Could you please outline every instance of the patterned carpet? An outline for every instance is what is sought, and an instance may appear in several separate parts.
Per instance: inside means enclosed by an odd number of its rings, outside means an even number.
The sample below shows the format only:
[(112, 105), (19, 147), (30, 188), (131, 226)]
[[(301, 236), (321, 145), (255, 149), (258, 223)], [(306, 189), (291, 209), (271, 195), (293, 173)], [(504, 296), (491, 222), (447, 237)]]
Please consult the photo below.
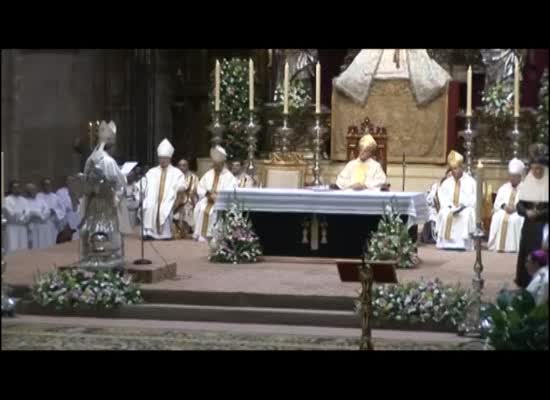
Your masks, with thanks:
[[(358, 350), (358, 339), (311, 336), (251, 334), (238, 334), (226, 332), (212, 332), (188, 331), (161, 329), (109, 328), (76, 327), (46, 324), (11, 323), (2, 325), (2, 350)], [(460, 346), (455, 343), (437, 343), (379, 339), (374, 341), (376, 350), (460, 350)]]

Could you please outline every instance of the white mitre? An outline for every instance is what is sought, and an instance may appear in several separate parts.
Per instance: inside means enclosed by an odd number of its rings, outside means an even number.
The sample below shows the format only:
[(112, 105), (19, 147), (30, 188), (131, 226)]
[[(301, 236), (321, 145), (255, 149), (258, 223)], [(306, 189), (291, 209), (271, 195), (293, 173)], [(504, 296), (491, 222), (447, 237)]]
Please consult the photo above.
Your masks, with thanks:
[(508, 172), (513, 175), (523, 175), (525, 168), (525, 164), (520, 160), (516, 158), (514, 158), (509, 162), (508, 167)]
[(211, 148), (210, 152), (210, 156), (213, 161), (216, 162), (222, 162), (226, 160), (227, 156), (227, 154), (224, 148), (218, 145), (214, 146), (216, 147)]
[(159, 157), (166, 157), (170, 158), (172, 157), (174, 152), (174, 148), (169, 141), (165, 138), (159, 145), (157, 149), (158, 158)]
[(116, 137), (116, 127), (115, 123), (111, 120), (108, 124), (106, 121), (102, 121), (100, 125), (99, 124), (98, 134), (98, 138), (100, 143), (103, 143), (114, 142)]

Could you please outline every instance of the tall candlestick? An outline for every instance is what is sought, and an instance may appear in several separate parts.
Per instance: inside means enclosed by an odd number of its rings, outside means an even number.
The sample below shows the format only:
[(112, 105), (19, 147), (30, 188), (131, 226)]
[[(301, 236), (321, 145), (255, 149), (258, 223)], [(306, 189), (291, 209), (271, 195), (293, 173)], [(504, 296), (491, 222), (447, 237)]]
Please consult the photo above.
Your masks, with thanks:
[(272, 66), (273, 55), (273, 51), (272, 49), (268, 49), (268, 67), (271, 68)]
[(220, 111), (220, 65), (219, 60), (216, 60), (215, 69), (215, 111), (218, 112)]
[(1, 152), (1, 168), (2, 172), (1, 181), (1, 206), (3, 207), (5, 191), (4, 190), (4, 159), (3, 152)]
[(284, 109), (283, 113), (288, 115), (289, 111), (289, 106), (288, 102), (289, 94), (289, 66), (288, 62), (285, 63), (284, 76)]
[(249, 110), (252, 111), (254, 110), (254, 72), (255, 74), (254, 68), (254, 64), (252, 59), (250, 59), (249, 62)]
[(519, 117), (520, 105), (520, 79), (519, 62), (517, 56), (515, 59), (514, 87), (514, 117)]
[(481, 222), (482, 207), (483, 199), (482, 195), (483, 189), (483, 165), (481, 161), (478, 161), (477, 168), (477, 174), (476, 179), (477, 183), (476, 198), (476, 224), (480, 224)]
[(467, 72), (467, 105), (466, 116), (471, 118), (472, 114), (472, 68), (470, 65)]
[(316, 113), (319, 114), (321, 113), (321, 98), (320, 100), (321, 94), (321, 67), (319, 61), (316, 66)]

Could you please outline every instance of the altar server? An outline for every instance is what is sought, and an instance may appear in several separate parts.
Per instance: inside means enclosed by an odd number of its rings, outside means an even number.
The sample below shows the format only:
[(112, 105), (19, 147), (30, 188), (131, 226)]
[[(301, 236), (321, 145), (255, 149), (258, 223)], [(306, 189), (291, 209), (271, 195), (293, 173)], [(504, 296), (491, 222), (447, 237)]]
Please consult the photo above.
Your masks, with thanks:
[(251, 188), (255, 186), (254, 179), (248, 174), (244, 170), (244, 166), (242, 161), (237, 160), (232, 163), (231, 167), (231, 171), (238, 183), (238, 188)]
[(37, 197), (37, 193), (38, 191), (36, 185), (32, 183), (28, 183), (25, 188), (26, 190), (26, 200), (27, 212), (29, 216), (28, 231), (31, 248), (47, 248), (51, 246), (50, 241), (51, 230), (49, 223), (49, 218), (51, 214), (50, 208), (44, 199)]
[(489, 251), (508, 252), (517, 252), (519, 248), (519, 244), (524, 218), (518, 214), (516, 208), (519, 198), (520, 185), (525, 168), (524, 162), (514, 157), (509, 163), (508, 167), (509, 177), (509, 181), (499, 188), (494, 204), (489, 236), (488, 247)]
[(194, 213), (195, 217), (195, 230), (193, 236), (197, 241), (205, 241), (211, 238), (213, 233), (212, 230), (217, 216), (214, 210), (214, 205), (216, 201), (218, 193), (223, 190), (232, 190), (239, 184), (233, 175), (225, 166), (225, 161), (227, 156), (226, 151), (218, 145), (211, 149), (210, 154), (214, 167), (206, 172), (199, 182), (197, 190), (199, 201), (195, 207)]
[(137, 186), (145, 188), (145, 195), (143, 203), (144, 221), (144, 236), (149, 239), (166, 240), (173, 238), (171, 226), (173, 217), (172, 212), (175, 200), (178, 192), (186, 190), (186, 182), (183, 173), (177, 168), (171, 165), (171, 159), (174, 152), (174, 148), (168, 140), (164, 139), (158, 146), (157, 153), (159, 160), (159, 166), (150, 169), (144, 177), (138, 182)]
[(3, 214), (7, 221), (5, 229), (6, 238), (5, 245), (6, 254), (21, 249), (28, 249), (28, 232), (27, 225), (28, 221), (27, 204), (27, 200), (23, 197), (20, 183), (17, 181), (11, 181), (9, 188), (9, 195), (5, 197), (3, 205)]
[(53, 192), (52, 181), (48, 178), (44, 178), (42, 181), (42, 191), (37, 194), (37, 198), (44, 201), (48, 205), (50, 212), (47, 222), (48, 227), (49, 225), (48, 243), (47, 247), (55, 246), (58, 234), (63, 228), (63, 224), (65, 217), (65, 209), (58, 196)]
[(448, 157), (448, 164), (452, 171), (452, 176), (448, 178), (443, 182), (438, 191), (438, 197), (440, 204), (440, 208), (436, 225), (438, 230), (436, 247), (440, 249), (463, 250), (473, 250), (473, 242), (470, 235), (475, 229), (476, 186), (476, 182), (469, 174), (465, 174), (463, 170), (463, 156), (452, 150)]
[(186, 182), (186, 190), (178, 193), (178, 195), (174, 205), (173, 216), (173, 230), (175, 239), (181, 239), (192, 236), (195, 227), (194, 210), (196, 204), (198, 200), (197, 189), (199, 178), (194, 172), (189, 169), (189, 162), (185, 159), (181, 159), (176, 166), (183, 172)]
[(382, 187), (386, 184), (387, 179), (382, 167), (373, 157), (377, 148), (377, 144), (372, 135), (368, 134), (359, 139), (359, 154), (358, 158), (349, 162), (337, 177), (336, 184), (342, 190), (350, 189), (355, 190), (371, 190), (380, 191)]

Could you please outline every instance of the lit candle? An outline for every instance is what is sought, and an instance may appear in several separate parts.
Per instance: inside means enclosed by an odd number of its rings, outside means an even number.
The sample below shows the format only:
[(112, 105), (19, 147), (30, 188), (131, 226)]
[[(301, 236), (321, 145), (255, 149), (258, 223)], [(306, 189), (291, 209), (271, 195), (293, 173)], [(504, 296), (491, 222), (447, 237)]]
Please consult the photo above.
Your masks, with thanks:
[(254, 68), (254, 64), (252, 59), (250, 59), (249, 62), (249, 110), (252, 111), (254, 110), (254, 72), (255, 74)]
[(268, 67), (271, 68), (272, 66), (273, 55), (273, 51), (272, 49), (268, 49)]
[(481, 222), (482, 207), (483, 199), (482, 195), (483, 189), (483, 165), (480, 159), (477, 165), (477, 177), (476, 204), (476, 224), (480, 224)]
[(321, 67), (319, 61), (316, 66), (316, 113), (319, 114), (321, 113), (321, 102), (320, 98), (321, 92)]
[(519, 62), (517, 57), (515, 57), (515, 63), (514, 84), (514, 117), (519, 117), (520, 105), (520, 79)]
[(217, 113), (220, 109), (220, 65), (219, 60), (216, 60), (215, 71), (215, 110)]
[(466, 116), (471, 118), (472, 114), (472, 68), (470, 65), (467, 72), (467, 105)]
[(289, 91), (289, 66), (288, 62), (285, 63), (284, 76), (284, 109), (283, 113), (288, 115), (288, 111), (289, 103), (288, 105)]

